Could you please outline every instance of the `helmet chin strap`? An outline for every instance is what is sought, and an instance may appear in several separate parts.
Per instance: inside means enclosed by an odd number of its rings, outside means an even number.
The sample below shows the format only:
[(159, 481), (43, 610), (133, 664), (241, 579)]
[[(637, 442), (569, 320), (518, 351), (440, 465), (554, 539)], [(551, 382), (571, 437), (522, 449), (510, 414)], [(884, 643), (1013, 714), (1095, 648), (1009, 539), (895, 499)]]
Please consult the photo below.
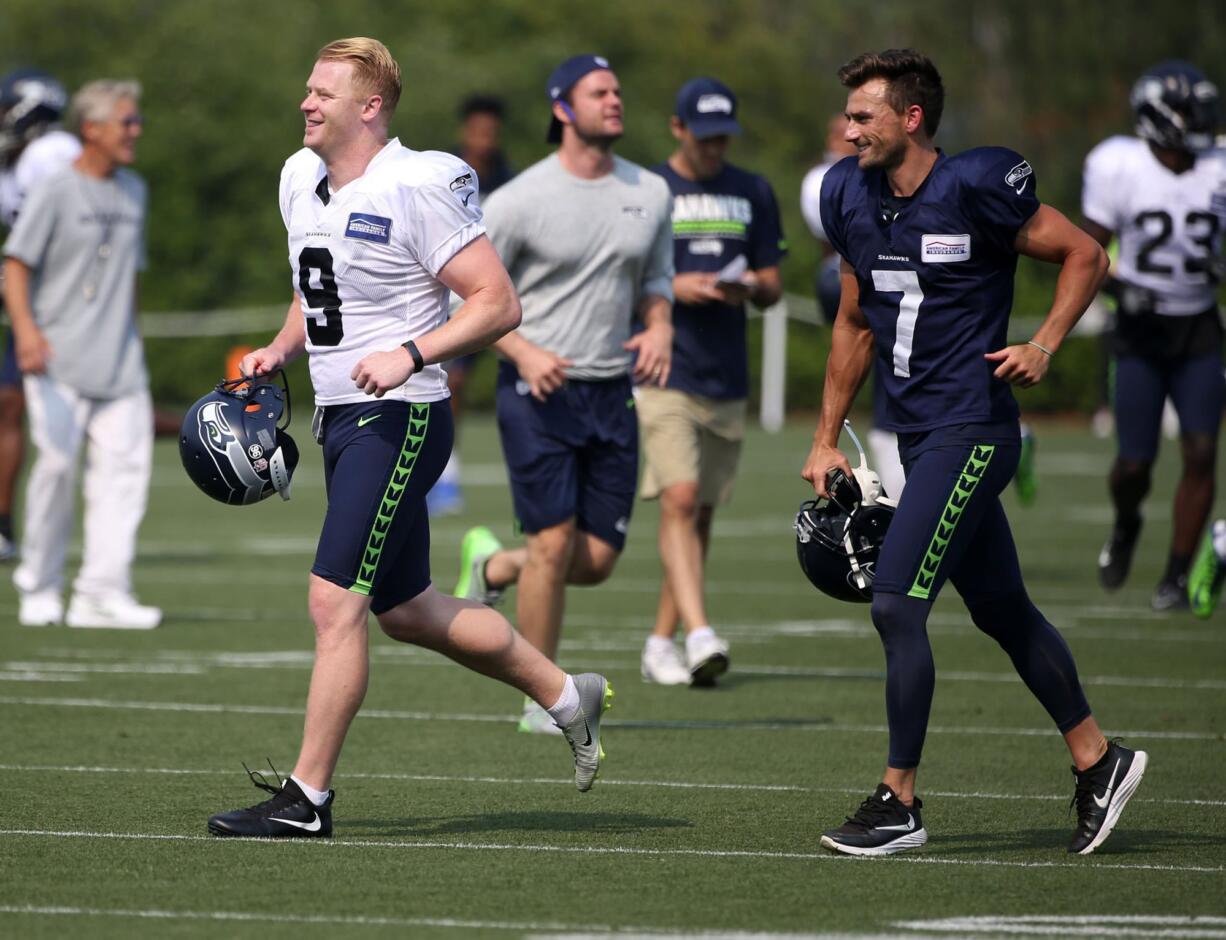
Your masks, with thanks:
[(858, 452), (860, 461), (859, 466), (852, 470), (852, 474), (860, 488), (861, 494), (861, 504), (866, 507), (877, 505), (884, 505), (893, 508), (897, 507), (897, 499), (891, 499), (884, 495), (879, 475), (868, 467), (866, 454), (860, 440), (854, 431), (849, 420), (845, 419), (844, 426)]
[(283, 447), (278, 447), (269, 460), (269, 477), (274, 488), (284, 501), (289, 501), (292, 482), (291, 473), (286, 464)]

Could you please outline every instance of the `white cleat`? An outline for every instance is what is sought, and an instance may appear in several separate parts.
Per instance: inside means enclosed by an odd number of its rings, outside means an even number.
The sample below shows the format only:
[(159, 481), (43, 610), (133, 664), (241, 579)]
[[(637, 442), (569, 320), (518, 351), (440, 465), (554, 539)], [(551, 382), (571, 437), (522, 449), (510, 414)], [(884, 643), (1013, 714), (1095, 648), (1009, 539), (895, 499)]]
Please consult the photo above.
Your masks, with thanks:
[(691, 681), (690, 671), (681, 653), (671, 639), (666, 645), (653, 643), (649, 639), (643, 650), (641, 660), (641, 674), (644, 681), (665, 685), (689, 685)]
[(58, 625), (64, 620), (63, 604), (58, 592), (51, 590), (27, 593), (20, 593), (20, 600), (18, 618), (20, 625), (28, 627), (40, 627)]
[(717, 678), (729, 669), (729, 645), (713, 633), (698, 636), (692, 635), (686, 639), (686, 655), (692, 684), (698, 686), (707, 686), (714, 685)]
[(118, 594), (94, 596), (76, 594), (69, 605), (66, 621), (69, 627), (82, 628), (146, 630), (157, 628), (162, 620), (161, 608), (140, 604), (130, 595)]
[(599, 774), (600, 765), (605, 756), (600, 739), (600, 727), (602, 714), (611, 706), (614, 693), (606, 678), (596, 673), (585, 673), (573, 677), (579, 693), (580, 707), (576, 717), (561, 730), (573, 752), (575, 763), (575, 786), (582, 793), (590, 790)]

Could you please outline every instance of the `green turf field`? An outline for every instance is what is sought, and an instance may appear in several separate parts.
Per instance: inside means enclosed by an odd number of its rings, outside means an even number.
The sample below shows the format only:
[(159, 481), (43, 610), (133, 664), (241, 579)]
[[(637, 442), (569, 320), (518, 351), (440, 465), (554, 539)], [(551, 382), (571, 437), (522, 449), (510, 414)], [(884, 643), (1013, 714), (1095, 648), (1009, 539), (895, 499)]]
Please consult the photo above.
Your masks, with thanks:
[[(619, 571), (601, 588), (571, 589), (562, 665), (607, 673), (618, 692), (606, 726), (607, 763), (593, 793), (575, 793), (565, 743), (515, 732), (519, 695), (436, 657), (373, 635), (370, 691), (336, 776), (335, 836), (330, 842), (284, 843), (209, 839), (207, 815), (262, 800), (241, 769), (270, 759), (287, 774), (295, 759), (312, 650), (304, 590), (323, 503), (319, 457), (300, 414), (294, 429), (304, 452), (292, 502), (233, 509), (209, 502), (182, 475), (173, 441), (161, 444), (136, 577), (140, 598), (166, 608), (166, 625), (151, 633), (18, 628), (8, 572), (0, 574), (0, 937), (197, 937), (839, 936), (986, 937), (1028, 935), (1226, 937), (1226, 610), (1209, 621), (1151, 613), (1147, 602), (1165, 559), (1176, 451), (1166, 443), (1132, 580), (1115, 596), (1100, 592), (1093, 568), (1110, 519), (1103, 479), (1111, 448), (1078, 427), (1040, 427), (1038, 504), (1022, 510), (1006, 495), (1032, 595), (1070, 641), (1100, 722), (1152, 756), (1146, 779), (1109, 841), (1091, 858), (1067, 856), (1072, 782), (1062, 742), (996, 646), (973, 629), (952, 590), (936, 604), (930, 626), (939, 679), (919, 789), (931, 842), (918, 852), (874, 861), (829, 856), (816, 847), (821, 830), (839, 823), (877, 783), (885, 754), (882, 653), (865, 606), (841, 605), (814, 593), (797, 568), (790, 520), (806, 489), (798, 476), (811, 428), (749, 437), (735, 501), (717, 517), (708, 588), (715, 625), (732, 644), (733, 670), (717, 690), (651, 687), (639, 680), (638, 654), (651, 620), (659, 574), (652, 506), (640, 506)], [(463, 529), (481, 521), (510, 537), (510, 510), (493, 422), (476, 418), (464, 426), (467, 512), (434, 525), (434, 566), (440, 586), (451, 586)]]

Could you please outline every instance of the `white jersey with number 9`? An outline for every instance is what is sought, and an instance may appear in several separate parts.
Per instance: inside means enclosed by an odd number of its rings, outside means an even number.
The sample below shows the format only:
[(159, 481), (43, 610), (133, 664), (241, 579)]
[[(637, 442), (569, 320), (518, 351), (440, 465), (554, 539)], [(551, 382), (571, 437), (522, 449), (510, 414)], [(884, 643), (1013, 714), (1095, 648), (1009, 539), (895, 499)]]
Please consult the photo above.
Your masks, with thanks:
[[(311, 377), (318, 406), (369, 401), (369, 396), (356, 388), (350, 374), (357, 362), (372, 352), (390, 350), (435, 328), (447, 319), (450, 291), (436, 277), (451, 258), (485, 231), (477, 201), (477, 175), (462, 161), (448, 153), (410, 151), (393, 138), (374, 158), (362, 176), (330, 193), (324, 163), (307, 148), (288, 159), (281, 175), (280, 206), (287, 232), (292, 279), (304, 312)], [(437, 363), (412, 376), (402, 387), (388, 391), (386, 398), (417, 402), (440, 401), (448, 396), (445, 374)]]

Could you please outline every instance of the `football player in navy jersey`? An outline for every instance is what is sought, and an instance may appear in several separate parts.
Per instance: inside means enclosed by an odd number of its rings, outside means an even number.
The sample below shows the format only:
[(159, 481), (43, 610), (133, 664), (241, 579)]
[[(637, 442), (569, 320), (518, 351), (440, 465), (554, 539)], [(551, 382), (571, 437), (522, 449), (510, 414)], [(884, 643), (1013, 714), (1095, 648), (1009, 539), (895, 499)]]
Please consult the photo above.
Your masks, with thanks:
[[(1108, 836), (1145, 770), (1147, 755), (1107, 741), (1090, 711), (1068, 646), (1027, 596), (1013, 539), (999, 497), (1013, 476), (1020, 454), (1018, 410), (1009, 386), (1030, 387), (1043, 379), (1053, 356), (1096, 292), (1109, 264), (1101, 247), (1057, 211), (1037, 201), (1035, 174), (1021, 154), (990, 146), (949, 157), (933, 145), (945, 98), (940, 76), (930, 59), (910, 49), (862, 54), (838, 71), (847, 89), (848, 138), (858, 151), (829, 170), (821, 184), (821, 226), (842, 258), (841, 301), (833, 332), (819, 424), (801, 475), (826, 497), (828, 473), (852, 470), (836, 443), (844, 417), (874, 358), (886, 393), (886, 428), (896, 432), (908, 481), (879, 554), (870, 613), (885, 649), (889, 754), (883, 781), (844, 824), (823, 834), (821, 844), (834, 852), (880, 856), (926, 843), (915, 786), (936, 678), (925, 622), (946, 579), (958, 590), (976, 626), (999, 643), (1066, 739), (1074, 764), (1078, 825), (1068, 851), (1088, 855)], [(1030, 342), (1008, 346), (1006, 334), (1019, 253), (1060, 265), (1052, 307)]]
[(1116, 519), (1098, 560), (1100, 581), (1109, 591), (1121, 587), (1128, 575), (1142, 525), (1141, 505), (1148, 492), (1159, 443), (1164, 401), (1169, 396), (1178, 415), (1183, 468), (1174, 499), (1172, 532), (1166, 569), (1150, 600), (1155, 611), (1188, 608), (1188, 570), (1214, 501), (1217, 443), (1226, 396), (1222, 355), (1223, 332), (1216, 297), (1223, 273), (1222, 248), (1226, 206), (1226, 150), (1214, 146), (1219, 97), (1217, 88), (1187, 62), (1167, 62), (1149, 69), (1134, 85), (1131, 97), (1137, 136), (1114, 136), (1095, 147), (1085, 161), (1082, 206), (1086, 230), (1103, 245), (1119, 237), (1117, 271), (1104, 288), (1118, 303), (1112, 346), (1116, 367), (1114, 390), (1118, 446), (1108, 482)]
[[(269, 344), (246, 355), (240, 366), (244, 375), (269, 373), (307, 353), (317, 408), (312, 429), (323, 450), (327, 510), (309, 582), (308, 606), (315, 626), (316, 648), (300, 752), (291, 777), (275, 786), (254, 773), (251, 781), (272, 796), (256, 805), (211, 816), (207, 829), (220, 837), (324, 838), (332, 834), (333, 775), (346, 734), (365, 696), (368, 678), (368, 619), (372, 613), (388, 637), (442, 653), (465, 667), (513, 685), (545, 709), (572, 747), (577, 789), (590, 790), (601, 760), (600, 717), (612, 693), (605, 678), (594, 673), (570, 676), (531, 646), (500, 614), (477, 603), (439, 593), (430, 583), (427, 493), (445, 465), (452, 442), (452, 423), (441, 362), (485, 346), (519, 324), (520, 306), (509, 277), (485, 233), (473, 170), (454, 155), (408, 149), (387, 133), (401, 91), (400, 68), (382, 42), (361, 37), (334, 41), (319, 51), (300, 109), (305, 120), (304, 147), (287, 160), (281, 175), (280, 205), (288, 236), (294, 292), (283, 328)], [(452, 290), (464, 300), (449, 319), (448, 300)]]

